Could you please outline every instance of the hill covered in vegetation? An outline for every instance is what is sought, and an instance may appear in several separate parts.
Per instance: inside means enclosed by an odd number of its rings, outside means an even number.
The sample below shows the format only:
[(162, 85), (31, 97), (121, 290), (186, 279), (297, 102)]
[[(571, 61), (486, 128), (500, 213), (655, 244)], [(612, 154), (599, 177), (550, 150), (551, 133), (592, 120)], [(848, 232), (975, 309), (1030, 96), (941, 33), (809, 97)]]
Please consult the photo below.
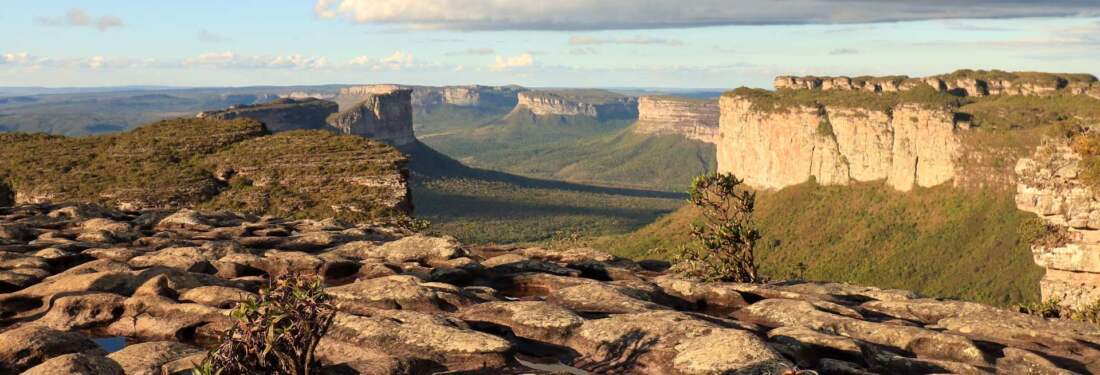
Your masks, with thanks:
[(125, 133), (77, 138), (50, 135), (9, 133), (0, 135), (0, 184), (10, 187), (9, 199), (18, 203), (39, 202), (70, 202), (99, 203), (131, 209), (195, 207), (210, 209), (231, 209), (258, 214), (277, 214), (296, 217), (335, 217), (348, 220), (361, 221), (406, 215), (410, 210), (406, 182), (405, 157), (392, 147), (360, 137), (338, 135), (323, 131), (294, 131), (270, 135), (261, 123), (247, 119), (225, 121), (202, 119), (177, 119), (153, 123)]

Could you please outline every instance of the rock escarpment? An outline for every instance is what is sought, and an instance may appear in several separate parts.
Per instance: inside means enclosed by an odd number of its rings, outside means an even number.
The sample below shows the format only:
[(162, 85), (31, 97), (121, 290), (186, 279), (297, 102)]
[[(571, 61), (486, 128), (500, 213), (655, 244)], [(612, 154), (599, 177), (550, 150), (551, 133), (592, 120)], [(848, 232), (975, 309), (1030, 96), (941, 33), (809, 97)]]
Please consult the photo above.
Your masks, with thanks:
[(282, 98), (266, 104), (235, 106), (224, 110), (201, 112), (196, 117), (217, 120), (230, 120), (244, 118), (250, 118), (262, 122), (270, 132), (310, 129), (323, 129), (327, 127), (326, 119), (338, 110), (338, 105), (334, 102), (312, 98), (298, 99)]
[(601, 120), (633, 119), (638, 117), (638, 99), (600, 90), (539, 90), (519, 93), (516, 110), (525, 110), (537, 116), (575, 116), (595, 118)]
[(859, 90), (877, 92), (890, 92), (907, 91), (920, 87), (929, 87), (942, 92), (949, 92), (963, 96), (1022, 95), (1045, 96), (1061, 93), (1073, 95), (1089, 95), (1100, 99), (1100, 83), (1095, 76), (1087, 74), (1059, 74), (1051, 73), (960, 70), (952, 73), (919, 78), (911, 78), (907, 76), (872, 77), (852, 77), (780, 76), (775, 78), (773, 86), (777, 89), (830, 90)]
[(363, 95), (363, 101), (327, 118), (329, 125), (341, 134), (348, 134), (361, 136), (379, 140), (397, 146), (407, 145), (416, 141), (413, 128), (413, 113), (411, 97), (414, 90), (396, 88), (388, 92), (379, 90), (375, 93)]
[(516, 104), (518, 93), (526, 90), (518, 86), (483, 86), (479, 85), (461, 86), (447, 86), (439, 87), (383, 84), (348, 87), (341, 89), (339, 94), (335, 99), (343, 110), (367, 99), (369, 95), (388, 92), (399, 89), (407, 89), (412, 90), (411, 97), (412, 107), (417, 110), (430, 111), (440, 106), (449, 105), (464, 107), (512, 107)]
[(167, 209), (187, 207), (240, 210), (258, 214), (294, 215), (298, 217), (337, 217), (348, 220), (365, 221), (404, 216), (411, 210), (404, 155), (392, 147), (360, 137), (339, 135), (327, 131), (303, 130), (270, 134), (260, 122), (250, 119), (224, 121), (192, 118), (162, 121), (124, 133), (82, 138), (20, 134), (0, 134), (0, 185), (10, 185), (15, 203), (70, 202), (92, 202), (130, 209)]
[(733, 173), (757, 188), (776, 189), (805, 182), (812, 178), (823, 185), (842, 185), (857, 181), (885, 180), (887, 184), (899, 190), (909, 190), (916, 186), (935, 186), (951, 180), (955, 175), (955, 159), (960, 148), (956, 133), (959, 129), (955, 114), (950, 109), (916, 103), (902, 103), (883, 109), (813, 103), (796, 103), (779, 107), (765, 105), (773, 98), (769, 94), (754, 91), (750, 93), (729, 92), (720, 99), (721, 116), (717, 158), (719, 171)]
[(634, 131), (641, 134), (676, 134), (692, 139), (714, 144), (718, 143), (720, 109), (717, 101), (676, 97), (656, 96), (644, 96), (639, 98), (638, 103), (639, 119)]
[(1032, 247), (1035, 262), (1047, 270), (1041, 282), (1041, 293), (1044, 300), (1058, 300), (1064, 305), (1074, 307), (1090, 306), (1100, 300), (1100, 202), (1093, 188), (1081, 180), (1082, 158), (1062, 140), (1048, 140), (1029, 158), (1021, 159), (1016, 166), (1018, 181), (1016, 204), (1021, 210), (1036, 213), (1057, 230)]
[[(588, 248), (559, 250), (465, 246), (450, 238), (425, 236), (390, 227), (348, 224), (334, 220), (293, 220), (219, 212), (118, 212), (91, 206), (28, 205), (0, 210), (0, 373), (49, 373), (80, 365), (120, 373), (186, 373), (205, 354), (203, 346), (234, 322), (227, 314), (234, 302), (255, 294), (268, 278), (291, 272), (315, 273), (324, 279), (339, 309), (334, 324), (317, 349), (325, 371), (370, 374), (415, 374), (470, 371), (490, 373), (777, 374), (796, 366), (823, 374), (916, 373), (1090, 373), (1100, 370), (1100, 329), (1091, 325), (1043, 319), (973, 303), (922, 298), (909, 292), (826, 283), (787, 282), (761, 285), (696, 282), (665, 273), (660, 262), (634, 262)], [(91, 340), (91, 334), (127, 338), (127, 346), (110, 354)], [(539, 363), (559, 364), (541, 371)]]

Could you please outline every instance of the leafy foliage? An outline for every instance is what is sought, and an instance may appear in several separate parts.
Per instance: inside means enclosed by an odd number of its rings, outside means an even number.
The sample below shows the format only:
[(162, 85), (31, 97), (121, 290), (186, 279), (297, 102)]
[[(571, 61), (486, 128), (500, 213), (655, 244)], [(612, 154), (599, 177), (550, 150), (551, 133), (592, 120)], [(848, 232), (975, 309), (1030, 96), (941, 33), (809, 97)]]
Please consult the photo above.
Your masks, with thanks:
[(743, 181), (731, 174), (716, 174), (697, 177), (691, 186), (689, 202), (700, 210), (702, 217), (701, 223), (691, 225), (691, 233), (698, 246), (684, 246), (677, 257), (676, 269), (688, 275), (711, 281), (756, 282), (763, 281), (757, 272), (757, 264), (755, 258), (755, 244), (761, 237), (753, 222), (752, 217), (757, 194), (742, 187)]
[(302, 375), (319, 374), (318, 363), (314, 356), (318, 344), (331, 325), (335, 316), (335, 310), (331, 303), (331, 297), (324, 292), (320, 277), (295, 274), (288, 274), (275, 278), (267, 288), (260, 291), (259, 296), (237, 304), (230, 315), (238, 321), (224, 335), (220, 344), (210, 352), (194, 371), (195, 375), (236, 375), (271, 374)]
[(1041, 302), (1015, 305), (1015, 309), (1020, 312), (1044, 318), (1067, 319), (1085, 322), (1093, 324), (1100, 324), (1100, 300), (1086, 305), (1075, 307), (1065, 306), (1059, 299), (1049, 299)]

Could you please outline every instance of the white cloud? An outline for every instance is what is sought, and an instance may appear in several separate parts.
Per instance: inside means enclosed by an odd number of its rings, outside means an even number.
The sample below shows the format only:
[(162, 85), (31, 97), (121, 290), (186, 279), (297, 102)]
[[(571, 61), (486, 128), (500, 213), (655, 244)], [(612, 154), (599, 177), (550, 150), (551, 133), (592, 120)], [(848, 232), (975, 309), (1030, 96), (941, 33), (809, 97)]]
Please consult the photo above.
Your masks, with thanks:
[(327, 68), (332, 66), (326, 58), (300, 55), (300, 54), (277, 56), (262, 56), (242, 55), (229, 51), (209, 52), (184, 60), (181, 65), (188, 66), (223, 68), (250, 68), (287, 69), (318, 69)]
[(373, 60), (368, 56), (359, 56), (355, 57), (348, 61), (348, 65), (357, 66), (362, 66), (369, 65)]
[(497, 56), (495, 62), (489, 67), (493, 70), (499, 71), (532, 66), (535, 62), (534, 57), (529, 53), (524, 53), (520, 55), (508, 57)]
[(668, 28), (744, 24), (864, 23), (940, 19), (1086, 16), (1100, 15), (1094, 0), (937, 0), (913, 1), (841, 0), (794, 0), (774, 1), (746, 0), (700, 0), (682, 1), (660, 0), (556, 0), (552, 1), (510, 0), (316, 0), (314, 9), (317, 16), (324, 19), (346, 18), (359, 23), (391, 24), (419, 28), (435, 28), (468, 30), (485, 29), (584, 30)]
[(113, 28), (124, 26), (121, 18), (110, 15), (104, 15), (97, 18), (92, 17), (85, 10), (78, 8), (71, 8), (64, 16), (56, 17), (41, 17), (36, 20), (39, 24), (47, 26), (91, 27), (103, 32)]
[(470, 48), (460, 51), (456, 51), (447, 53), (447, 55), (455, 56), (456, 55), (479, 55), (477, 56), (491, 55), (497, 52), (492, 48), (482, 47), (484, 48)]
[(574, 46), (597, 45), (611, 44), (630, 45), (658, 45), (679, 46), (683, 45), (683, 42), (676, 40), (638, 36), (623, 38), (598, 38), (587, 36), (574, 36), (569, 39), (569, 44)]
[(17, 53), (5, 53), (0, 56), (0, 64), (10, 64), (27, 65), (32, 63), (35, 59), (30, 55), (26, 52), (21, 52)]
[(394, 53), (380, 61), (381, 66), (391, 69), (398, 69), (410, 67), (413, 65), (414, 59), (413, 55), (400, 51), (395, 51)]

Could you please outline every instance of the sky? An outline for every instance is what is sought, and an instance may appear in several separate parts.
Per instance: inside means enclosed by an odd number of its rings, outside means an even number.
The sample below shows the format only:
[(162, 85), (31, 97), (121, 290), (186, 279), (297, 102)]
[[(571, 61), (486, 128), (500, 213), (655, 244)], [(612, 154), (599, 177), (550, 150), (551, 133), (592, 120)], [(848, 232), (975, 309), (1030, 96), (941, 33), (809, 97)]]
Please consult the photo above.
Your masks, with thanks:
[(137, 85), (222, 86), (392, 83), (435, 85), (474, 84), (579, 87), (729, 88), (741, 86), (769, 87), (775, 75), (931, 75), (965, 68), (1100, 73), (1100, 0), (1045, 0), (521, 0), (146, 0), (0, 0), (0, 86), (76, 87)]

